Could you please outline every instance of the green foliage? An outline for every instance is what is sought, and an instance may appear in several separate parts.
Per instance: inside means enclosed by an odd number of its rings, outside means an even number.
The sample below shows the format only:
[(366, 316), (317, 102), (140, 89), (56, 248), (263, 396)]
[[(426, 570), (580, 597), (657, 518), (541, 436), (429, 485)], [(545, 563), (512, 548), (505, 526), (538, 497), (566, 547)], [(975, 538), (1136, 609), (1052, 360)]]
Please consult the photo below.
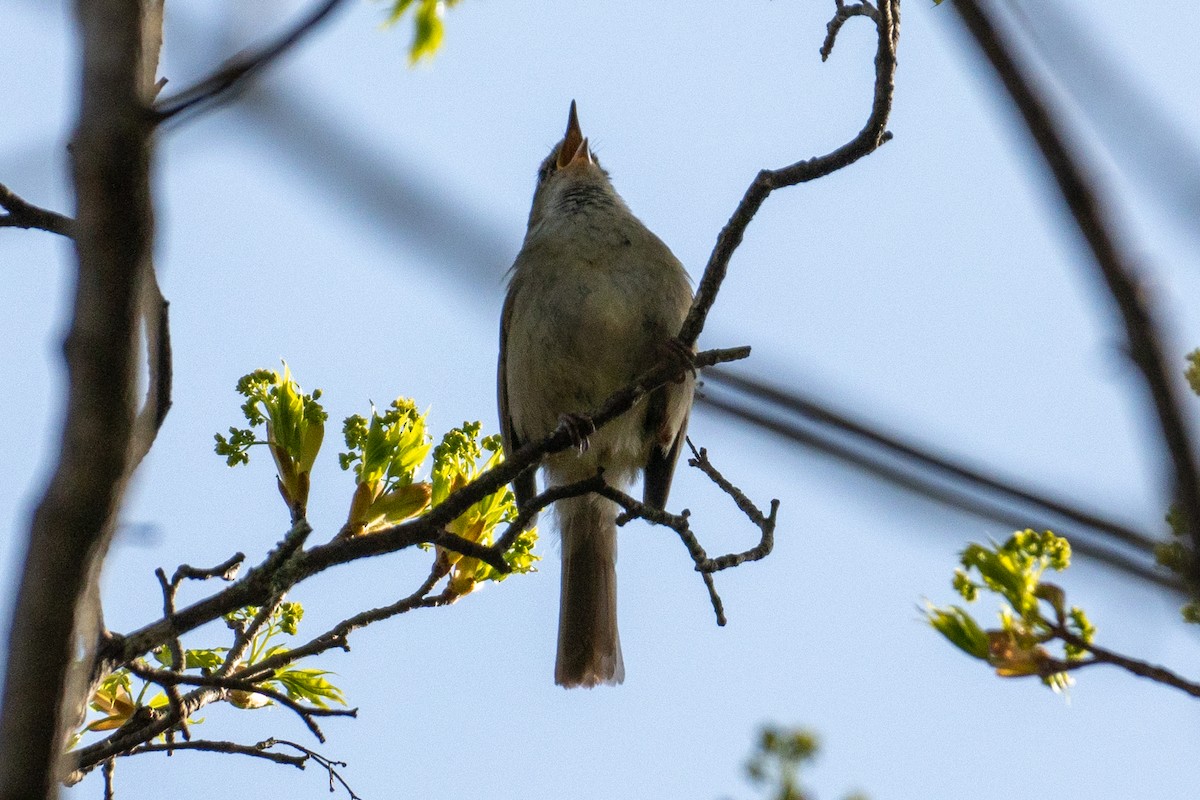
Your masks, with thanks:
[[(263, 368), (246, 375), (237, 381), (236, 390), (246, 399), (241, 409), (251, 429), (230, 428), (230, 438), (216, 434), (215, 452), (225, 457), (230, 467), (249, 462), (248, 450), (252, 445), (267, 444), (276, 464), (280, 491), (292, 513), (302, 513), (307, 504), (310, 472), (322, 444), (327, 413), (317, 401), (321, 395), (320, 389), (305, 395), (293, 379), (285, 361), (283, 375)], [(257, 439), (252, 429), (265, 424), (267, 436), (265, 441)]]
[(954, 645), (972, 657), (987, 661), (989, 649), (989, 640), (988, 635), (964, 608), (957, 606), (951, 606), (944, 608), (926, 608), (927, 619), (931, 625)]
[[(91, 698), (90, 708), (101, 715), (87, 722), (74, 738), (72, 746), (87, 732), (114, 730), (127, 722), (142, 708), (162, 708), (170, 702), (163, 691), (150, 692), (157, 684), (139, 679), (127, 669), (117, 669), (103, 681)], [(326, 678), (331, 672), (319, 669), (288, 666), (276, 671), (259, 685), (283, 692), (291, 699), (325, 708), (331, 703), (346, 704), (343, 692)], [(252, 636), (244, 657), (237, 666), (253, 665), (267, 658), (286, 651), (285, 637), (295, 636), (304, 611), (300, 603), (285, 602), (280, 604)], [(183, 673), (210, 675), (224, 664), (230, 648), (215, 647), (203, 649), (185, 649)], [(271, 704), (271, 700), (253, 692), (231, 691), (228, 698), (231, 705), (243, 709), (260, 708)], [(227, 625), (236, 630), (245, 632), (260, 611), (257, 607), (245, 607), (226, 616)], [(163, 645), (150, 653), (162, 669), (174, 669), (173, 659), (169, 648)], [(134, 680), (140, 682), (136, 698), (133, 691)], [(198, 724), (204, 720), (191, 718), (189, 724)]]
[[(1172, 538), (1155, 546), (1155, 556), (1158, 563), (1186, 580), (1190, 580), (1194, 561), (1192, 543), (1182, 509), (1174, 504), (1168, 511), (1166, 519)], [(1184, 374), (1193, 392), (1200, 396), (1200, 348), (1186, 355), (1187, 365)], [(1181, 608), (1182, 619), (1189, 624), (1200, 624), (1200, 599), (1190, 599)]]
[[(443, 502), (455, 491), (503, 461), (502, 446), (498, 434), (478, 439), (483, 424), (467, 422), (447, 432), (433, 453), (432, 490), (432, 505), (436, 506)], [(451, 532), (477, 543), (489, 545), (494, 542), (496, 528), (517, 519), (516, 499), (508, 488), (504, 488), (473, 504), (447, 527)], [(458, 595), (469, 593), (481, 582), (493, 580), (500, 581), (507, 577), (484, 562), (441, 549), (438, 556), (443, 566), (451, 569), (450, 591)], [(540, 558), (532, 553), (537, 531), (532, 528), (523, 532), (503, 557), (515, 574), (535, 571), (534, 563)]]
[[(1080, 661), (1089, 654), (1085, 646), (1064, 640), (1063, 632), (1076, 637), (1086, 645), (1092, 642), (1095, 631), (1083, 610), (1077, 607), (1067, 609), (1064, 591), (1059, 587), (1041, 579), (1048, 568), (1061, 572), (1070, 565), (1070, 546), (1066, 539), (1047, 531), (1026, 530), (1014, 533), (1003, 545), (970, 544), (963, 552), (952, 582), (955, 591), (969, 603), (975, 602), (982, 591), (997, 595), (1003, 600), (999, 610), (1000, 628), (986, 630), (961, 606), (936, 607), (928, 604), (925, 613), (928, 623), (949, 641), (971, 657), (987, 662), (1003, 677), (1039, 676), (1045, 684), (1057, 692), (1070, 686), (1071, 679), (1062, 668), (1064, 662)], [(1062, 639), (1062, 658), (1055, 657), (1043, 645)]]
[(414, 402), (407, 398), (397, 398), (382, 416), (372, 407), (370, 422), (356, 414), (345, 419), (343, 430), (348, 452), (338, 455), (343, 470), (353, 468), (358, 481), (348, 517), (346, 531), (348, 535), (356, 535), (399, 523), (424, 511), (429, 505), (431, 486), (427, 483), (414, 483), (415, 474), (430, 452), (432, 443), (426, 429), (425, 416), (418, 413)]
[[(762, 727), (755, 749), (745, 767), (747, 776), (751, 783), (762, 790), (768, 800), (811, 800), (814, 796), (802, 788), (800, 781), (801, 768), (814, 760), (819, 748), (819, 743), (815, 733), (805, 728), (784, 728), (772, 725)], [(865, 794), (846, 795), (845, 800), (866, 800)]]
[[(481, 438), (482, 422), (467, 423), (446, 433), (439, 445), (433, 448), (426, 421), (411, 398), (396, 398), (381, 415), (373, 406), (369, 418), (354, 414), (344, 420), (343, 433), (347, 451), (338, 455), (342, 470), (352, 470), (356, 480), (346, 524), (339, 535), (344, 537), (370, 534), (414, 518), (445, 501), (452, 493), (503, 461), (502, 445), (498, 434)], [(218, 433), (216, 450), (231, 465), (247, 462), (250, 445), (269, 444), (275, 457), (280, 489), (294, 514), (303, 514), (307, 503), (310, 472), (321, 443), (327, 414), (317, 401), (321, 392), (304, 395), (285, 364), (283, 376), (268, 370), (256, 370), (240, 379), (236, 389), (247, 399), (241, 409), (251, 428), (266, 424), (268, 440), (257, 441), (252, 430), (231, 428), (229, 439)], [(533, 551), (537, 536), (535, 527), (523, 532), (503, 556), (513, 573), (502, 573), (483, 562), (447, 551), (437, 553), (441, 565), (450, 575), (450, 591), (459, 595), (471, 592), (481, 582), (503, 580), (508, 574), (532, 572), (539, 557)], [(516, 520), (517, 510), (513, 493), (504, 488), (471, 505), (446, 528), (451, 532), (485, 546), (496, 542), (496, 528)], [(419, 482), (416, 477), (432, 451), (431, 479)]]
[(1185, 370), (1185, 376), (1190, 386), (1195, 394), (1200, 395), (1200, 349), (1196, 349), (1189, 353), (1186, 357), (1188, 364)]
[(441, 46), (444, 35), (443, 15), (446, 8), (455, 6), (459, 0), (392, 0), (389, 16), (385, 23), (388, 27), (397, 25), (411, 8), (413, 12), (413, 37), (409, 50), (410, 64), (415, 64), (424, 58), (431, 58)]

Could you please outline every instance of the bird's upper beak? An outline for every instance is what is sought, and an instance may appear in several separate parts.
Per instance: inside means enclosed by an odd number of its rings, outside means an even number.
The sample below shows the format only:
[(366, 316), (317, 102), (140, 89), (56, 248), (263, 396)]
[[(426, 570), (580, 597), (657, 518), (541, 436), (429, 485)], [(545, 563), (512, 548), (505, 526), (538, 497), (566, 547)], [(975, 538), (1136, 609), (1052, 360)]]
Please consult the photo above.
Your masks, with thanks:
[(559, 169), (578, 163), (592, 164), (592, 159), (587, 139), (583, 137), (578, 118), (575, 101), (573, 99), (570, 108), (567, 129), (557, 159), (557, 165)]

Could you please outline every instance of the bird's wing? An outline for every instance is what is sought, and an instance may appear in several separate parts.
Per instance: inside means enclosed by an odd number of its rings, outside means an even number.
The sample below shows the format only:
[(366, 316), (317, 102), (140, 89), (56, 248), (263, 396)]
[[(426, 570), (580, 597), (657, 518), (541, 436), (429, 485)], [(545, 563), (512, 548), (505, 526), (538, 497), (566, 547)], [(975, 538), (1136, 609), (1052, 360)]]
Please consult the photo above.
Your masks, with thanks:
[(662, 442), (672, 431), (662, 429), (671, 424), (669, 411), (673, 402), (679, 403), (678, 393), (686, 391), (681, 384), (668, 384), (653, 392), (649, 399), (645, 421), (645, 430), (653, 437), (649, 457), (644, 469), (643, 492), (643, 502), (656, 509), (665, 510), (676, 465), (686, 434), (689, 413), (683, 416), (678, 428), (667, 444)]
[[(506, 457), (511, 455), (524, 444), (516, 432), (511, 415), (508, 401), (506, 352), (510, 317), (516, 291), (516, 285), (510, 285), (502, 311), (501, 329), (498, 364), (497, 393), (501, 435)], [(512, 483), (519, 508), (523, 506), (536, 495), (536, 467), (532, 467), (521, 473)]]

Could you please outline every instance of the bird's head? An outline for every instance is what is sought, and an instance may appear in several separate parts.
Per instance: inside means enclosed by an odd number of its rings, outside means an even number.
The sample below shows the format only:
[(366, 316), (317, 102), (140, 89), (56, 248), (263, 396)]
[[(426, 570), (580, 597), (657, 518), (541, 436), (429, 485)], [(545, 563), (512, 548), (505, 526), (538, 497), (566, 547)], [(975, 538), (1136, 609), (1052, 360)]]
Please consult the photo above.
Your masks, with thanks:
[(598, 207), (610, 207), (623, 204), (613, 188), (608, 175), (590, 149), (588, 139), (583, 136), (578, 118), (576, 103), (572, 100), (565, 136), (552, 149), (539, 168), (537, 185), (529, 220), (530, 229), (544, 218), (555, 215), (570, 215)]

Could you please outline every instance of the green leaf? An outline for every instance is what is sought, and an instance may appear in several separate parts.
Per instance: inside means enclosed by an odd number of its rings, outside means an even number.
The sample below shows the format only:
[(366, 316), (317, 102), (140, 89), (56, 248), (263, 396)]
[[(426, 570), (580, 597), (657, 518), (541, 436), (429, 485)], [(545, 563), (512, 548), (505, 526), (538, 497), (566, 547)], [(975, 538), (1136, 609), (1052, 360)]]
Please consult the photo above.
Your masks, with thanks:
[(413, 37), (409, 49), (409, 57), (410, 65), (414, 65), (424, 58), (431, 58), (441, 46), (444, 35), (443, 15), (446, 8), (455, 6), (458, 0), (393, 0), (388, 16), (384, 24), (389, 27), (397, 25), (409, 10), (415, 8), (413, 15)]
[(342, 705), (346, 704), (344, 693), (323, 676), (334, 674), (328, 671), (311, 668), (293, 668), (278, 672), (271, 681), (278, 684), (290, 699), (308, 702), (320, 708), (328, 708), (330, 701)]
[(228, 648), (220, 647), (209, 649), (190, 649), (185, 652), (185, 664), (187, 669), (215, 670), (223, 664), (224, 658), (224, 653), (228, 652)]
[(974, 658), (987, 661), (989, 654), (989, 642), (988, 635), (965, 609), (955, 606), (940, 608), (928, 605), (924, 613), (929, 624), (949, 641), (961, 650)]

